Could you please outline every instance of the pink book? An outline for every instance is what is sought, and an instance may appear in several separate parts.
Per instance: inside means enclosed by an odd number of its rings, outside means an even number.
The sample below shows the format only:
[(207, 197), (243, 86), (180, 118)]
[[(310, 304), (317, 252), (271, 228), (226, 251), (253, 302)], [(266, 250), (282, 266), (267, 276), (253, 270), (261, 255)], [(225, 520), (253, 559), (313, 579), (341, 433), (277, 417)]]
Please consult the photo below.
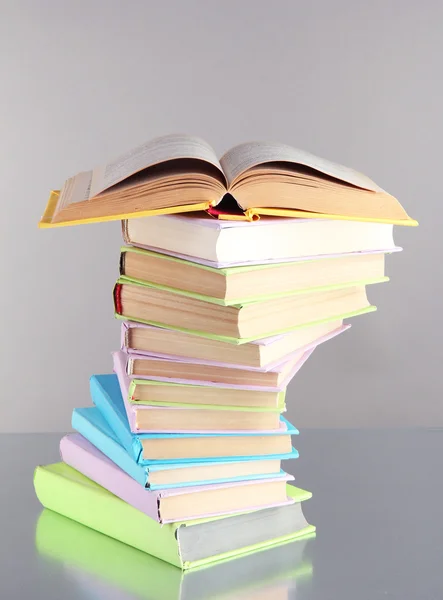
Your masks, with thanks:
[(147, 356), (129, 351), (128, 353), (122, 352), (125, 372), (130, 379), (145, 379), (154, 381), (214, 387), (229, 389), (238, 389), (276, 392), (285, 390), (288, 384), (301, 368), (314, 351), (315, 346), (305, 351), (297, 358), (290, 358), (274, 368), (267, 371), (279, 374), (287, 372), (280, 384), (274, 387), (270, 386), (250, 385), (230, 383), (228, 384), (205, 380), (188, 379), (176, 377), (165, 377), (154, 375), (145, 376), (139, 375), (132, 375), (129, 368), (131, 360), (158, 361), (165, 363), (176, 362), (183, 364), (202, 364), (201, 361), (178, 360), (172, 357), (165, 358), (161, 357)]
[(291, 504), (295, 501), (286, 495), (286, 482), (293, 480), (292, 476), (284, 473), (271, 479), (259, 480), (152, 491), (147, 489), (134, 480), (78, 433), (62, 437), (60, 444), (61, 459), (67, 464), (143, 513), (160, 523), (166, 523), (226, 515)]
[[(339, 335), (351, 327), (350, 323), (341, 326), (329, 333), (316, 339), (311, 343), (299, 348), (295, 349), (280, 359), (270, 364), (263, 368), (257, 367), (248, 367), (250, 371), (267, 372), (272, 371), (277, 369), (285, 362), (292, 358), (301, 351), (304, 352), (313, 349), (319, 345)], [(175, 355), (171, 352), (170, 354), (146, 352), (138, 349), (135, 353), (144, 356), (162, 358), (211, 366), (244, 369), (244, 366), (233, 363), (228, 363), (197, 359), (189, 359)], [(126, 343), (127, 337), (127, 333), (130, 329), (141, 328), (148, 330), (154, 330), (159, 328), (154, 326), (133, 322), (123, 322), (121, 328), (121, 349), (126, 352), (131, 352)], [(251, 342), (251, 344), (264, 346), (268, 346), (289, 334), (278, 335)], [(193, 335), (183, 333), (183, 335)]]
[[(126, 372), (126, 354), (121, 351), (113, 353), (113, 369), (117, 376), (130, 428), (132, 432), (143, 433), (154, 433), (150, 430), (140, 429), (137, 425), (137, 419), (136, 417), (137, 411), (151, 411), (158, 410), (160, 408), (143, 404), (139, 404), (135, 405), (130, 401), (131, 393), (130, 389), (133, 382)], [(229, 432), (222, 430), (213, 430), (203, 432), (199, 430), (187, 430), (162, 430), (161, 433), (169, 434), (192, 433), (196, 434), (203, 433), (208, 433), (222, 435), (228, 433), (232, 435), (241, 435), (251, 433), (251, 430), (229, 430)], [(274, 434), (278, 432), (286, 430), (286, 421), (281, 418), (278, 429), (268, 430), (260, 430), (260, 434)], [(177, 407), (163, 406), (161, 410), (166, 410), (171, 409), (176, 410), (180, 408), (180, 404)], [(183, 406), (182, 410), (189, 410)]]

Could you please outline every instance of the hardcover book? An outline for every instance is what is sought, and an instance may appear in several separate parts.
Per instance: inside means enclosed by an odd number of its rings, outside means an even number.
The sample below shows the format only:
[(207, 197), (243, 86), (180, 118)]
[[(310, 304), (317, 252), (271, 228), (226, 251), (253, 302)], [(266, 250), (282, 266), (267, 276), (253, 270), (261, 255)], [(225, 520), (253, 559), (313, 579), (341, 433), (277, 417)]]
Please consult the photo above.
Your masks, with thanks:
[(125, 352), (169, 359), (183, 360), (209, 366), (256, 370), (262, 372), (271, 372), (274, 368), (278, 369), (283, 362), (299, 357), (303, 353), (335, 337), (350, 328), (350, 324), (344, 325), (341, 319), (313, 326), (300, 328), (292, 332), (237, 345), (180, 331), (128, 321), (122, 323), (121, 334), (121, 347)]
[(291, 435), (298, 435), (298, 430), (281, 416), (279, 429), (272, 432), (254, 432), (217, 434), (204, 433), (196, 434), (192, 433), (172, 434), (137, 433), (134, 415), (129, 404), (124, 403), (116, 375), (99, 375), (91, 377), (90, 383), (92, 400), (116, 435), (121, 443), (139, 464), (150, 464), (156, 461), (166, 464), (196, 462), (226, 462), (234, 457), (241, 460), (258, 460), (279, 458), (283, 455), (289, 456), (292, 452), (295, 457), (299, 454), (292, 448)]
[(270, 458), (251, 460), (232, 458), (223, 462), (219, 460), (200, 462), (196, 460), (186, 462), (168, 463), (143, 461), (140, 465), (131, 448), (128, 452), (122, 444), (97, 407), (75, 408), (72, 417), (72, 427), (113, 462), (141, 485), (153, 490), (177, 487), (226, 483), (256, 479), (273, 478), (281, 474), (281, 460), (298, 457), (295, 451)]
[(115, 220), (137, 216), (211, 209), (217, 205), (223, 214), (223, 198), (229, 193), (247, 219), (252, 220), (262, 215), (378, 221), (403, 225), (417, 224), (408, 215), (399, 202), (367, 177), (355, 171), (287, 145), (269, 142), (254, 142), (241, 144), (226, 152), (219, 161), (212, 147), (199, 138), (174, 134), (157, 138), (94, 170), (81, 173), (65, 182), (59, 197), (49, 202), (41, 222), (41, 226), (54, 226), (94, 221)]
[(160, 523), (167, 523), (236, 513), (245, 510), (255, 510), (288, 504), (295, 501), (286, 494), (286, 481), (294, 480), (292, 476), (282, 473), (270, 478), (200, 486), (172, 488), (155, 491), (147, 489), (134, 480), (78, 433), (63, 437), (60, 443), (60, 451), (62, 460), (74, 469), (100, 485), (129, 504)]
[(254, 223), (215, 219), (204, 212), (131, 219), (122, 222), (124, 243), (215, 268), (223, 268), (292, 262), (302, 260), (337, 257), (347, 255), (396, 252), (402, 249), (394, 244), (393, 225), (367, 222), (264, 217)]
[(226, 560), (292, 541), (315, 531), (315, 527), (309, 525), (303, 515), (301, 503), (312, 496), (309, 492), (287, 485), (287, 494), (295, 501), (288, 505), (227, 516), (172, 523), (162, 525), (64, 463), (58, 463), (51, 465), (37, 467), (34, 477), (34, 484), (37, 497), (43, 506), (108, 536), (154, 556), (184, 570), (198, 567), (222, 560)]
[[(118, 280), (114, 289), (114, 300), (116, 317), (123, 320), (134, 321), (178, 330), (235, 344), (245, 343), (305, 327), (344, 319), (377, 310), (368, 300), (364, 282), (359, 286), (310, 292), (232, 306), (221, 306), (217, 303), (198, 298), (188, 293), (166, 290), (154, 285), (137, 283), (123, 277)], [(389, 281), (386, 276), (379, 281)]]
[(337, 288), (352, 287), (362, 282), (378, 282), (385, 277), (385, 257), (383, 253), (365, 254), (350, 254), (344, 256), (294, 262), (217, 269), (166, 255), (128, 246), (121, 248), (120, 263), (120, 275), (136, 283), (148, 283), (167, 290), (178, 292), (183, 291), (199, 299), (220, 304), (226, 306), (246, 303), (311, 291)]

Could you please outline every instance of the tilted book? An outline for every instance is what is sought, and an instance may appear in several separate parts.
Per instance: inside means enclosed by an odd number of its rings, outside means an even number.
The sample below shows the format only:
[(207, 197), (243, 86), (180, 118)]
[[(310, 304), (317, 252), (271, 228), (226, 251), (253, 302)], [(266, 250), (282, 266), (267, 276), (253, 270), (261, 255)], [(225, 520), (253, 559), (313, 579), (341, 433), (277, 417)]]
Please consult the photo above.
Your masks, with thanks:
[(126, 449), (106, 421), (97, 407), (75, 408), (72, 415), (72, 427), (113, 462), (141, 485), (153, 490), (179, 487), (225, 483), (257, 479), (273, 478), (281, 474), (281, 460), (297, 458), (297, 454), (293, 452), (269, 458), (253, 460), (238, 459), (234, 457), (225, 461), (218, 460), (203, 462), (195, 460), (187, 462), (171, 463), (164, 464), (158, 461), (139, 463), (133, 452)]
[(335, 337), (350, 328), (351, 324), (343, 325), (341, 319), (318, 325), (301, 328), (295, 331), (242, 344), (236, 345), (219, 340), (211, 339), (181, 331), (127, 321), (122, 323), (121, 332), (121, 348), (128, 353), (196, 363), (207, 366), (234, 369), (246, 369), (265, 373), (270, 372), (280, 372), (282, 364)]
[(281, 416), (281, 428), (273, 432), (250, 432), (239, 434), (228, 433), (222, 434), (195, 434), (191, 433), (177, 434), (137, 433), (134, 418), (129, 405), (124, 403), (116, 375), (97, 375), (91, 377), (90, 384), (92, 400), (114, 432), (120, 442), (139, 464), (145, 465), (154, 463), (163, 464), (189, 463), (191, 461), (202, 462), (226, 462), (234, 458), (238, 460), (247, 460), (280, 459), (282, 455), (298, 457), (298, 453), (292, 446), (291, 435), (298, 435), (298, 430)]
[(63, 437), (60, 443), (60, 450), (62, 461), (153, 519), (161, 523), (165, 523), (237, 513), (244, 510), (254, 510), (289, 504), (294, 501), (286, 495), (286, 482), (295, 479), (286, 473), (279, 474), (272, 478), (199, 486), (172, 488), (160, 490), (149, 490), (133, 479), (78, 433)]

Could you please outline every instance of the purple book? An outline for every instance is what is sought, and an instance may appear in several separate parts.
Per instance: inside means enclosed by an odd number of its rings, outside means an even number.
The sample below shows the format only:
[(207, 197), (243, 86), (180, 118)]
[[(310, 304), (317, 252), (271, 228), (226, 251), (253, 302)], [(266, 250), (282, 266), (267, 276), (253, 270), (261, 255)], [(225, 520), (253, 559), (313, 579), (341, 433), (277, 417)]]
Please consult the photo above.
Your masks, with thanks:
[(249, 481), (153, 491), (145, 488), (119, 468), (106, 456), (79, 434), (71, 434), (62, 438), (60, 444), (61, 457), (64, 462), (127, 503), (160, 523), (166, 523), (232, 514), (291, 504), (295, 501), (286, 495), (286, 482), (293, 480), (292, 476), (284, 473), (271, 479)]
[[(167, 406), (158, 407), (141, 404), (135, 404), (130, 401), (132, 380), (127, 374), (125, 369), (126, 359), (125, 353), (120, 351), (113, 353), (113, 369), (117, 376), (130, 428), (132, 432), (143, 433), (153, 433), (153, 431), (140, 428), (137, 424), (137, 412), (142, 411), (169, 410), (180, 410), (187, 411), (188, 407), (182, 407), (177, 403), (177, 407)], [(205, 430), (205, 431), (190, 429), (182, 430), (173, 429), (169, 430), (162, 430), (158, 433), (171, 434), (194, 433), (192, 434), (207, 433), (221, 435), (225, 434), (240, 435), (251, 433), (251, 430), (240, 429), (227, 431), (218, 429), (214, 430)], [(274, 434), (286, 429), (285, 420), (280, 419), (278, 427), (275, 429), (260, 430), (260, 434)], [(194, 407), (198, 410), (198, 404)]]
[[(150, 325), (127, 321), (122, 323), (121, 330), (121, 349), (126, 352), (133, 352), (138, 355), (161, 358), (189, 363), (193, 363), (217, 367), (225, 367), (230, 368), (245, 369), (246, 367), (233, 363), (219, 362), (201, 359), (196, 359), (186, 358), (172, 353), (148, 352), (139, 349), (133, 350), (129, 349), (127, 344), (128, 336), (128, 332), (132, 329), (140, 328), (148, 331), (163, 330), (161, 328)], [(267, 365), (263, 368), (257, 367), (247, 367), (250, 371), (267, 372), (280, 369), (281, 365), (289, 360), (299, 353), (308, 351), (313, 349), (319, 345), (339, 335), (350, 328), (351, 324), (346, 324), (338, 327), (325, 335), (318, 337), (313, 341), (301, 347), (292, 350), (282, 358)], [(287, 336), (291, 336), (291, 333), (287, 333), (265, 338), (251, 342), (251, 344), (259, 346), (269, 346)], [(192, 334), (186, 333), (181, 333), (182, 336), (188, 336), (192, 337)]]
[[(266, 371), (278, 374), (285, 374), (278, 386), (251, 385), (231, 383), (221, 383), (208, 380), (173, 377), (168, 377), (153, 375), (146, 376), (140, 375), (132, 375), (130, 366), (134, 360), (146, 361), (147, 363), (155, 361), (166, 364), (173, 363), (179, 363), (183, 365), (195, 365), (202, 364), (201, 361), (189, 361), (177, 359), (174, 357), (165, 358), (161, 357), (147, 356), (131, 352), (121, 352), (121, 360), (124, 361), (124, 370), (130, 379), (145, 379), (153, 381), (165, 382), (213, 387), (231, 389), (239, 389), (261, 391), (283, 391), (314, 351), (315, 346), (302, 352), (297, 352), (302, 355), (290, 358), (279, 365)], [(244, 372), (248, 372), (245, 368)]]

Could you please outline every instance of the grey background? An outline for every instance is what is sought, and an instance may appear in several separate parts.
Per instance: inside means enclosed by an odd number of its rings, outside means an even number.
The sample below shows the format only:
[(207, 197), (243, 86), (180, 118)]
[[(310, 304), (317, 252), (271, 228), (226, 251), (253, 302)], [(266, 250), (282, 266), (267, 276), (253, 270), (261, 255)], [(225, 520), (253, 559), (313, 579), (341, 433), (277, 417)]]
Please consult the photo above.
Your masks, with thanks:
[(207, 139), (220, 154), (235, 143), (253, 139), (273, 139), (294, 145), (362, 170), (399, 198), (410, 214), (421, 222), (419, 228), (396, 229), (396, 240), (406, 251), (388, 258), (389, 283), (369, 289), (370, 298), (380, 311), (354, 320), (351, 331), (317, 350), (289, 388), (289, 417), (300, 427), (439, 426), (443, 424), (441, 360), (442, 228), (441, 185), (443, 6), (441, 1), (304, 2), (292, 1), (154, 2), (149, 1), (0, 1), (0, 157), (2, 316), (0, 431), (56, 431), (68, 429), (72, 407), (89, 404), (88, 379), (91, 374), (111, 371), (110, 352), (119, 345), (119, 327), (113, 319), (111, 292), (117, 271), (120, 236), (118, 223), (40, 231), (36, 228), (50, 188), (61, 186), (66, 177), (101, 163), (154, 136), (176, 131), (193, 133)]

